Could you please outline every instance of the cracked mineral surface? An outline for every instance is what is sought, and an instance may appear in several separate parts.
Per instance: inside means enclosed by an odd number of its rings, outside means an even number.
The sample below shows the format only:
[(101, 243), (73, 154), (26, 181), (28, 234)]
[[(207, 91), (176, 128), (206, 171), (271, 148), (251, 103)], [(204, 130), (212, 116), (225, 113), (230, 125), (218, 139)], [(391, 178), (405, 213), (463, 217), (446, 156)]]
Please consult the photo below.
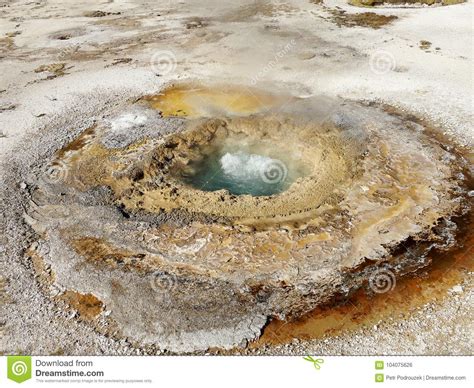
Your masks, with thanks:
[[(226, 100), (202, 99), (198, 102), (214, 114), (195, 114), (191, 117), (165, 117), (142, 100), (109, 113), (64, 147), (42, 169), (24, 218), (41, 238), (36, 244), (35, 256), (52, 273), (45, 286), (73, 306), (86, 305), (88, 318), (106, 308), (106, 320), (117, 338), (126, 337), (143, 346), (152, 344), (176, 352), (204, 351), (210, 347), (229, 349), (256, 338), (268, 320), (298, 317), (340, 295), (348, 295), (363, 286), (372, 273), (381, 269), (400, 275), (426, 265), (425, 254), (434, 247), (446, 249), (454, 243), (448, 228), (451, 216), (467, 212), (467, 193), (463, 176), (468, 164), (463, 157), (434, 138), (429, 128), (386, 107), (316, 97), (301, 99), (287, 97), (285, 106), (267, 102), (267, 110), (250, 114), (239, 108), (229, 117)], [(192, 162), (230, 141), (234, 144), (257, 144), (261, 154), (277, 149), (287, 163), (282, 163), (273, 180), (295, 161), (305, 166), (307, 173), (295, 181), (283, 192), (268, 196), (235, 195), (226, 190), (205, 191), (187, 184), (180, 176), (193, 169)], [(409, 239), (417, 242), (417, 253), (403, 246)], [(213, 108), (217, 103), (222, 114), (217, 116)], [(213, 91), (201, 86), (209, 96)], [(254, 89), (251, 95), (264, 93)], [(120, 124), (128, 120), (125, 130)]]

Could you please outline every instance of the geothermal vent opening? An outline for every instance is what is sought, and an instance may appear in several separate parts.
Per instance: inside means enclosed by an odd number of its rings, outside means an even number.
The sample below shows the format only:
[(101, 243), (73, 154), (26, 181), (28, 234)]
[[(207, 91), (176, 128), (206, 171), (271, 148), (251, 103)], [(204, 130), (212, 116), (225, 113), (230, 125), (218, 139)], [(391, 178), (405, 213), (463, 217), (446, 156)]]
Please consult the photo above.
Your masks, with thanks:
[(250, 142), (246, 140), (232, 139), (205, 149), (199, 157), (189, 163), (181, 172), (181, 177), (184, 183), (203, 191), (211, 191), (225, 190), (234, 195), (268, 196), (276, 195), (285, 191), (298, 179), (308, 174), (308, 170), (299, 160), (298, 156), (272, 142)]

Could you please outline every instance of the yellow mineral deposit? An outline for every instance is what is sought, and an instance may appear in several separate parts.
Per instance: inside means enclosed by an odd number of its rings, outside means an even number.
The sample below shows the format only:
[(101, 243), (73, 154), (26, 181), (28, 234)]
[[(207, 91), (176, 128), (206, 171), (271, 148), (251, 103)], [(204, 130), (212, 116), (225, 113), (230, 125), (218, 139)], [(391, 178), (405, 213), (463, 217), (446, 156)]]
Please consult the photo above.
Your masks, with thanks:
[(152, 107), (160, 111), (165, 118), (171, 116), (178, 117), (183, 116), (193, 118), (207, 116), (207, 117), (218, 116), (222, 114), (239, 115), (247, 115), (256, 113), (282, 103), (286, 100), (281, 97), (270, 93), (266, 93), (249, 87), (220, 85), (208, 86), (192, 84), (179, 84), (169, 87), (158, 94), (144, 97), (144, 100), (149, 102)]

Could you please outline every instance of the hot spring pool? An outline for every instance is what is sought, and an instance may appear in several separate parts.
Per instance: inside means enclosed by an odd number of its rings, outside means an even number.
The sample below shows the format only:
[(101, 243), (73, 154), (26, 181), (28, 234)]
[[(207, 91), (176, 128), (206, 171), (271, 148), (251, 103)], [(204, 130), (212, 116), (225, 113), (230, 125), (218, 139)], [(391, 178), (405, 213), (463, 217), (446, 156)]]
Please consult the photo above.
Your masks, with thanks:
[(297, 167), (293, 163), (274, 157), (253, 152), (248, 149), (231, 149), (224, 148), (211, 153), (198, 162), (191, 164), (192, 172), (183, 178), (186, 183), (199, 190), (208, 191), (226, 190), (230, 193), (236, 195), (269, 196), (278, 194), (288, 189), (292, 182), (304, 175), (303, 170)]

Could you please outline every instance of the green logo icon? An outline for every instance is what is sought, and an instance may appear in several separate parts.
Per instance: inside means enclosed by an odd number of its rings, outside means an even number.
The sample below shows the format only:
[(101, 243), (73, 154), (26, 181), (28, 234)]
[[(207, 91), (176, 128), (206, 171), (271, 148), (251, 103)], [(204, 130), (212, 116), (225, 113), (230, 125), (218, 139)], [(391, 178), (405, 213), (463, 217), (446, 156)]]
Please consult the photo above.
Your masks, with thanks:
[(31, 379), (32, 368), (31, 367), (31, 356), (7, 356), (7, 378), (18, 383), (21, 383), (27, 380)]
[(321, 364), (325, 363), (323, 362), (325, 361), (321, 358), (314, 359), (314, 358), (310, 356), (307, 356), (302, 358), (307, 361), (312, 362), (315, 369), (317, 370), (321, 369)]
[(382, 361), (375, 361), (375, 369), (379, 370), (383, 370), (384, 368), (384, 362)]
[(375, 382), (382, 382), (383, 384), (384, 380), (384, 374), (375, 374)]

